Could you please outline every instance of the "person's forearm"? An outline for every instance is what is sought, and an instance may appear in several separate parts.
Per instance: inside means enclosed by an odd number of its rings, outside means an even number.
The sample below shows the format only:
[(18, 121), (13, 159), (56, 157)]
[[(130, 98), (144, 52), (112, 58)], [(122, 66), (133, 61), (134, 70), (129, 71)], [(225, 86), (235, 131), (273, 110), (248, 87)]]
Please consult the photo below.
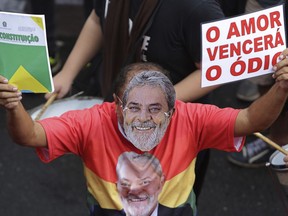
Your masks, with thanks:
[(267, 93), (260, 98), (254, 102), (247, 108), (241, 111), (238, 115), (242, 115), (244, 121), (240, 123), (242, 125), (237, 128), (240, 129), (236, 134), (237, 136), (241, 135), (250, 134), (258, 131), (262, 131), (266, 129), (271, 126), (271, 125), (277, 118), (280, 114), (283, 108), (288, 96), (288, 91), (280, 87), (280, 83), (276, 82)]
[(83, 68), (96, 54), (100, 50), (102, 43), (102, 32), (99, 19), (93, 10), (85, 23), (77, 40), (69, 56), (62, 69), (63, 73), (69, 73), (69, 77), (73, 80)]
[(33, 121), (30, 116), (26, 111), (21, 103), (19, 103), (15, 108), (11, 110), (7, 110), (7, 127), (10, 135), (14, 142), (21, 145), (25, 146), (36, 147), (46, 147), (46, 138), (42, 127), (40, 124)]
[(199, 69), (192, 73), (184, 79), (179, 82), (174, 86), (175, 88), (176, 94), (176, 98), (185, 102), (189, 102), (194, 101), (202, 97), (219, 87), (220, 86), (216, 86), (201, 88), (201, 70)]
[(277, 118), (281, 112), (287, 99), (288, 94), (287, 90), (280, 87), (280, 83), (276, 82), (267, 93), (268, 94), (263, 95), (263, 97), (253, 103), (248, 109), (248, 113), (250, 113), (251, 118), (251, 123), (256, 122), (257, 122), (259, 128), (258, 131), (263, 130), (269, 127)]

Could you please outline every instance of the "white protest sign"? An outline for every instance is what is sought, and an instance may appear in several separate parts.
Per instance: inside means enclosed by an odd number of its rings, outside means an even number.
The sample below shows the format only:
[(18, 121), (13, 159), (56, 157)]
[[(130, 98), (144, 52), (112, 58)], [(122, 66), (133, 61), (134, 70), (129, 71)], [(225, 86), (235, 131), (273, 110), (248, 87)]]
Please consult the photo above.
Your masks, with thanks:
[(272, 67), (278, 60), (279, 55), (286, 47), (286, 41), (283, 5), (279, 5), (271, 8), (248, 14), (210, 23), (202, 24), (202, 77), (201, 86), (204, 87), (231, 82), (267, 74), (273, 72)]

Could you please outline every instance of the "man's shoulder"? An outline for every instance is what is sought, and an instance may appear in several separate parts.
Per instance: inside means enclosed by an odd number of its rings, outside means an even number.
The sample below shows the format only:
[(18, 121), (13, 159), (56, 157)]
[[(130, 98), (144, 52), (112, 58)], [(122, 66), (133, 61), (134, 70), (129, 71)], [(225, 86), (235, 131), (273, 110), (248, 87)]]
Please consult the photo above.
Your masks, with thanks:
[(113, 102), (104, 102), (101, 104), (95, 104), (91, 109), (98, 112), (102, 114), (106, 114), (110, 115), (115, 114), (116, 108), (116, 104)]

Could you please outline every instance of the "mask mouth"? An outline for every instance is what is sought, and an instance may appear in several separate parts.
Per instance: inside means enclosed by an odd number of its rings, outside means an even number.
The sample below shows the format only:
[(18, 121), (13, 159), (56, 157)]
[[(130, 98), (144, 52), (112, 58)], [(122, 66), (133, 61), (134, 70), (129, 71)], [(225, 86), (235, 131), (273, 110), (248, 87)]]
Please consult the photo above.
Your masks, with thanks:
[(143, 202), (145, 201), (150, 197), (146, 196), (139, 196), (129, 195), (127, 198), (128, 201), (133, 203), (134, 202)]
[(160, 125), (156, 123), (151, 119), (143, 122), (138, 120), (130, 122), (130, 124), (126, 122), (124, 122), (123, 127), (126, 138), (132, 143), (135, 147), (143, 152), (147, 152), (151, 150), (157, 146), (161, 141), (164, 136), (167, 129), (169, 125), (170, 119), (172, 113), (170, 110), (170, 112), (162, 112), (162, 116), (164, 113), (165, 119)]
[(153, 129), (157, 128), (156, 127), (155, 123), (151, 122), (139, 123), (141, 122), (135, 122), (134, 124), (133, 122), (131, 126), (134, 130), (134, 128), (139, 131), (147, 131)]
[[(144, 132), (144, 131), (148, 131), (152, 129), (154, 129), (152, 127), (139, 127), (139, 126), (135, 126), (134, 128), (137, 129), (138, 131), (143, 131)], [(155, 127), (154, 128), (155, 128)]]

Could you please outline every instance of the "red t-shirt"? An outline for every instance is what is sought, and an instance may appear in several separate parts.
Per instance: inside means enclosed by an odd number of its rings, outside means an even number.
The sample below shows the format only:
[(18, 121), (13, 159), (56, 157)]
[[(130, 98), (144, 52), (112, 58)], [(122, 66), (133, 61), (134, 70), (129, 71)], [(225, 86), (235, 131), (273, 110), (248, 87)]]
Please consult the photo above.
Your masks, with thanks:
[[(84, 164), (84, 169), (87, 182), (88, 190), (97, 202), (101, 208), (120, 210), (122, 207), (117, 191), (115, 183), (117, 181), (116, 168), (118, 157), (124, 152), (134, 151), (138, 154), (142, 152), (134, 147), (122, 134), (119, 129), (115, 109), (116, 107), (114, 103), (104, 103), (88, 109), (68, 112), (59, 117), (55, 117), (46, 119), (40, 121), (45, 130), (48, 142), (48, 149), (38, 148), (37, 152), (42, 161), (48, 162), (67, 153), (73, 153), (81, 157)], [(235, 121), (239, 111), (231, 108), (220, 109), (212, 105), (205, 105), (193, 103), (184, 103), (180, 101), (176, 101), (175, 110), (165, 135), (161, 141), (150, 153), (157, 157), (161, 164), (165, 177), (165, 183), (162, 191), (159, 197), (159, 204), (172, 208), (176, 208), (188, 203), (194, 208), (195, 200), (192, 190), (195, 178), (194, 170), (195, 166), (195, 159), (199, 151), (208, 148), (213, 148), (226, 151), (239, 151), (244, 143), (244, 137), (234, 138), (234, 129)]]

